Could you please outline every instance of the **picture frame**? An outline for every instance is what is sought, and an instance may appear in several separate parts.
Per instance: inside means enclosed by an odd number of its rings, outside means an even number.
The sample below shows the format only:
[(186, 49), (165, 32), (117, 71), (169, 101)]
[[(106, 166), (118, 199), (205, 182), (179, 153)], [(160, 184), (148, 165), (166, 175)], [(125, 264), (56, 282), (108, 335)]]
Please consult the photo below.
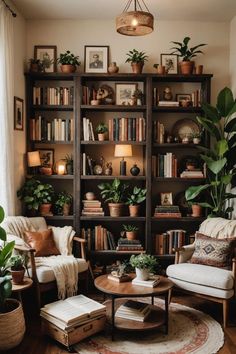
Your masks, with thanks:
[(107, 73), (108, 71), (109, 48), (109, 46), (103, 46), (87, 45), (85, 46), (84, 47), (84, 69), (85, 73)]
[(178, 101), (180, 106), (185, 107), (191, 106), (192, 104), (192, 95), (190, 94), (186, 94), (182, 93), (180, 94), (176, 94), (176, 101)]
[(44, 66), (44, 72), (51, 73), (56, 72), (57, 70), (57, 46), (53, 45), (38, 45), (34, 46), (34, 59), (38, 59), (43, 62)]
[(160, 193), (161, 197), (161, 205), (164, 206), (173, 205), (173, 197), (172, 192), (162, 192)]
[(166, 73), (171, 74), (178, 74), (178, 55), (176, 54), (161, 54), (160, 57), (160, 62), (163, 67), (164, 65), (166, 69)]
[(24, 131), (24, 103), (23, 99), (22, 99), (18, 97), (14, 96), (14, 130)]
[(42, 167), (49, 167), (53, 168), (54, 164), (54, 149), (53, 149), (42, 148), (38, 150), (39, 152), (41, 164)]
[(116, 105), (130, 105), (133, 92), (137, 89), (138, 85), (137, 83), (116, 83), (115, 88)]

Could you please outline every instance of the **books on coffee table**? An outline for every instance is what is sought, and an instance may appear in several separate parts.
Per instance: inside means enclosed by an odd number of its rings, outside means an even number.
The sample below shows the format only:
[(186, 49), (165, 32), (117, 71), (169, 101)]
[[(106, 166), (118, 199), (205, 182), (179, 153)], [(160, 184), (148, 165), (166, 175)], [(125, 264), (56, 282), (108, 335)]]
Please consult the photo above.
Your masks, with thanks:
[(149, 304), (132, 300), (127, 300), (124, 304), (119, 307), (115, 314), (116, 317), (119, 318), (127, 319), (142, 322), (144, 322), (150, 313), (151, 311)]
[(160, 277), (158, 276), (152, 276), (150, 279), (146, 280), (146, 281), (135, 278), (132, 280), (132, 284), (135, 285), (147, 287), (153, 288), (157, 286), (158, 285), (160, 281)]

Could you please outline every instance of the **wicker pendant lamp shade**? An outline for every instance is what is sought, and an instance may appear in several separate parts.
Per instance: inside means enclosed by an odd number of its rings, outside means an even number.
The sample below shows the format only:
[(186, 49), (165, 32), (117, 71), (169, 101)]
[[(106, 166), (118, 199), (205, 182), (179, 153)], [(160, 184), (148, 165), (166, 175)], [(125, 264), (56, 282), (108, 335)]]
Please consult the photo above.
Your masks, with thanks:
[[(123, 13), (116, 18), (116, 29), (118, 33), (129, 36), (140, 36), (148, 34), (152, 32), (153, 30), (154, 17), (149, 11), (143, 0), (128, 0), (128, 1), (124, 10)], [(133, 2), (134, 7), (134, 11), (128, 11)], [(148, 11), (143, 11), (146, 9)], [(143, 8), (141, 5), (142, 2)]]

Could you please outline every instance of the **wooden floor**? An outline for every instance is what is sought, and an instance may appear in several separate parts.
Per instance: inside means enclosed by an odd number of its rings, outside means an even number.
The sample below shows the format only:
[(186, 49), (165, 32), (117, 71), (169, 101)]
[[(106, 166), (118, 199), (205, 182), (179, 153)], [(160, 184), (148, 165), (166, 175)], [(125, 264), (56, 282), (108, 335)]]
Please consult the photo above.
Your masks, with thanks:
[[(65, 348), (58, 343), (46, 336), (42, 336), (40, 330), (40, 320), (38, 316), (32, 314), (33, 312), (28, 303), (25, 302), (30, 300), (26, 298), (24, 302), (26, 315), (27, 329), (23, 342), (16, 348), (3, 354), (64, 354), (68, 353)], [(175, 293), (172, 299), (173, 302), (177, 302), (190, 307), (193, 307), (210, 315), (222, 324), (222, 309), (220, 305), (212, 302), (186, 295)], [(225, 331), (225, 344), (219, 352), (219, 354), (236, 354), (236, 303), (232, 303), (230, 307), (229, 323), (227, 328)], [(88, 295), (98, 300), (102, 300), (103, 297), (93, 292)], [(212, 354), (210, 353), (202, 353), (205, 354)]]

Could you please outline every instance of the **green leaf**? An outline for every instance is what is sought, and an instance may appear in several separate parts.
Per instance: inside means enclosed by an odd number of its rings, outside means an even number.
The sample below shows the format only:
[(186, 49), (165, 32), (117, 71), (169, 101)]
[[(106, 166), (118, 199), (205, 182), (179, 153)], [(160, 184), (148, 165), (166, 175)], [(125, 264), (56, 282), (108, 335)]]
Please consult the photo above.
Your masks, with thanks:
[(235, 102), (234, 101), (233, 94), (231, 90), (227, 87), (226, 87), (222, 90), (221, 90), (217, 98), (217, 104), (216, 106), (220, 113), (222, 117), (224, 117), (228, 116), (229, 113), (233, 107)]
[(7, 237), (6, 235), (6, 231), (0, 226), (0, 238), (2, 241), (6, 241)]
[(193, 200), (195, 198), (204, 190), (205, 190), (210, 187), (210, 184), (205, 184), (207, 185), (203, 185), (193, 186), (189, 187), (185, 192), (185, 197), (187, 201)]
[(214, 124), (213, 122), (208, 119), (203, 117), (199, 117), (197, 116), (196, 118), (199, 123), (212, 135), (217, 139), (215, 140), (221, 140), (221, 134), (219, 130)]
[(225, 139), (221, 139), (223, 140), (218, 141), (216, 145), (216, 149), (219, 156), (222, 157), (225, 153), (225, 152), (229, 150), (227, 141)]
[(4, 213), (4, 208), (3, 210), (2, 206), (0, 206), (0, 222), (1, 224), (4, 219), (5, 214)]
[(221, 177), (221, 182), (225, 185), (226, 185), (230, 184), (233, 176), (232, 174), (228, 175), (225, 175)]
[(13, 241), (8, 243), (1, 249), (0, 256), (0, 267), (2, 267), (6, 265), (7, 260), (11, 257), (13, 249), (14, 249), (15, 242)]
[(227, 160), (228, 159), (224, 158), (218, 160), (214, 160), (211, 158), (207, 156), (203, 155), (201, 155), (202, 159), (206, 162), (207, 166), (214, 174), (218, 174), (223, 168), (227, 162)]
[(215, 207), (210, 204), (205, 202), (201, 202), (203, 203), (196, 203), (199, 205), (203, 207), (212, 209)]
[(236, 130), (236, 118), (232, 118), (226, 125), (225, 127), (225, 131), (229, 133), (231, 132), (235, 132)]
[(217, 109), (209, 104), (207, 103), (202, 103), (202, 108), (205, 114), (206, 118), (210, 120), (215, 123), (219, 122), (221, 118), (220, 114), (219, 114)]

